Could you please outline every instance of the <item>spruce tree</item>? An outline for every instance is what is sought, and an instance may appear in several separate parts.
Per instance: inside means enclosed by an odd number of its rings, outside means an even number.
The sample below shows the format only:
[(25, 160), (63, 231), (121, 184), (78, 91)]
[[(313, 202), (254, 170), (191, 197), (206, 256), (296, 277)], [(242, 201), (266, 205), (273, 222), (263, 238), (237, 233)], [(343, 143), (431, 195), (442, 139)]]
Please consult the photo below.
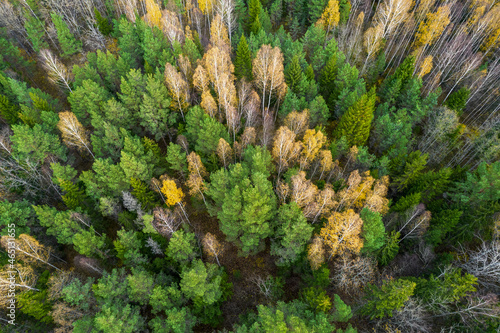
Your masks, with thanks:
[(366, 94), (365, 94), (351, 107), (347, 111), (340, 120), (335, 132), (335, 137), (337, 138), (346, 137), (350, 146), (356, 145), (357, 146), (361, 146), (365, 144), (368, 139), (370, 130), (371, 123), (373, 119), (374, 106), (376, 97), (374, 87)]
[(417, 283), (402, 279), (397, 280), (389, 280), (379, 287), (370, 284), (367, 289), (367, 294), (365, 298), (367, 301), (364, 306), (360, 309), (361, 314), (368, 316), (372, 319), (378, 318), (391, 317), (394, 310), (397, 310), (403, 307), (404, 303), (413, 295)]
[(249, 0), (248, 5), (248, 12), (250, 28), (252, 28), (251, 27), (260, 14), (262, 6), (260, 1), (258, 0)]
[(250, 30), (254, 35), (258, 35), (260, 30), (261, 30), (262, 26), (261, 22), (260, 21), (259, 15), (258, 14), (254, 20), (251, 25)]
[(82, 190), (75, 184), (69, 180), (64, 180), (59, 180), (59, 185), (65, 193), (62, 197), (62, 199), (66, 205), (70, 209), (75, 209), (83, 204), (86, 196), (84, 190)]
[(252, 73), (252, 58), (250, 50), (246, 39), (244, 35), (242, 35), (239, 43), (237, 49), (235, 63), (235, 74), (238, 79), (245, 78), (249, 81), (253, 80)]
[(302, 70), (300, 65), (299, 56), (295, 55), (292, 59), (291, 63), (289, 64), (285, 70), (285, 80), (288, 86), (294, 93), (299, 94), (299, 84), (302, 80), (303, 76)]
[(351, 4), (350, 4), (349, 0), (339, 0), (339, 6), (340, 18), (339, 22), (340, 24), (344, 24), (347, 23), (349, 16), (351, 8)]
[(314, 70), (311, 64), (310, 63), (306, 69), (305, 68), (304, 74), (307, 80), (311, 81), (315, 79), (315, 75)]
[(338, 67), (337, 66), (337, 57), (334, 53), (330, 58), (323, 69), (321, 71), (319, 78), (320, 93), (326, 101), (328, 101), (332, 92), (333, 88), (333, 84), (337, 76)]
[(462, 87), (461, 89), (457, 91), (452, 93), (446, 101), (445, 104), (447, 106), (451, 109), (455, 111), (459, 115), (461, 115), (464, 108), (465, 108), (467, 101), (469, 97), (470, 91), (467, 87)]
[(97, 24), (97, 26), (100, 32), (105, 36), (109, 36), (113, 30), (113, 28), (106, 17), (103, 17), (100, 13), (97, 8), (94, 7), (94, 12)]
[(382, 221), (382, 217), (379, 212), (374, 212), (367, 208), (363, 208), (360, 215), (364, 223), (362, 229), (362, 236), (364, 239), (363, 249), (363, 253), (370, 253), (370, 254), (374, 252), (384, 245), (385, 235), (385, 229), (384, 225)]
[(77, 41), (76, 39), (69, 29), (67, 25), (60, 16), (54, 13), (51, 13), (51, 17), (54, 24), (56, 28), (58, 40), (62, 50), (62, 57), (68, 57), (80, 51), (82, 47), (81, 41)]
[(19, 115), (19, 110), (17, 106), (12, 104), (6, 96), (2, 95), (0, 95), (0, 116), (9, 124), (14, 124), (19, 120), (18, 113)]

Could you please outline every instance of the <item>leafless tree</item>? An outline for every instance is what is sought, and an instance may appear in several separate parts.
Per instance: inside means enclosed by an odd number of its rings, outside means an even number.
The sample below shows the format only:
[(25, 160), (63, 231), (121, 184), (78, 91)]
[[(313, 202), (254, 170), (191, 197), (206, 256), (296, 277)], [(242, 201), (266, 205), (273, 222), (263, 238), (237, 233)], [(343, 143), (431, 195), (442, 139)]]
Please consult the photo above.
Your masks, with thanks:
[(66, 88), (71, 92), (73, 92), (69, 84), (71, 76), (66, 67), (51, 51), (47, 49), (40, 50), (40, 56), (43, 66), (47, 72), (49, 78), (53, 83), (61, 85)]
[(335, 264), (336, 268), (333, 275), (332, 280), (336, 287), (346, 291), (350, 294), (355, 295), (359, 293), (363, 290), (363, 287), (370, 283), (374, 282), (375, 276), (375, 264), (370, 257), (359, 257), (351, 258), (346, 255), (339, 257)]
[(488, 289), (496, 291), (500, 290), (500, 241), (497, 239), (487, 242), (481, 239), (480, 240), (482, 245), (476, 249), (468, 249), (461, 245), (457, 250), (460, 255), (461, 260), (457, 262), (457, 265), (469, 273), (478, 278), (478, 283)]
[(153, 212), (154, 215), (153, 226), (159, 233), (165, 237), (171, 237), (174, 232), (176, 232), (182, 223), (182, 219), (180, 215), (180, 212), (175, 210), (173, 211), (160, 207), (156, 207)]

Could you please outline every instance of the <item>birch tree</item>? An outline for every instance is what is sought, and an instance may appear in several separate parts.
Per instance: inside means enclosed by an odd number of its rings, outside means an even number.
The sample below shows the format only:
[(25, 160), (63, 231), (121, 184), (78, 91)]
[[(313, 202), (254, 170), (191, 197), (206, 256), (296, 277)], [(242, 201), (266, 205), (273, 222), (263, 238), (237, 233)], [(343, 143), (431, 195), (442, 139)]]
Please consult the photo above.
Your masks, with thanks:
[(57, 85), (61, 85), (67, 89), (72, 92), (70, 84), (71, 77), (66, 67), (51, 51), (47, 49), (40, 50), (40, 57), (44, 68), (47, 72), (49, 80)]
[(88, 134), (86, 130), (73, 113), (69, 111), (59, 112), (59, 121), (57, 125), (58, 129), (61, 131), (63, 140), (66, 145), (70, 147), (76, 147), (81, 151), (84, 147), (94, 159), (95, 157), (90, 148), (90, 143), (88, 139)]

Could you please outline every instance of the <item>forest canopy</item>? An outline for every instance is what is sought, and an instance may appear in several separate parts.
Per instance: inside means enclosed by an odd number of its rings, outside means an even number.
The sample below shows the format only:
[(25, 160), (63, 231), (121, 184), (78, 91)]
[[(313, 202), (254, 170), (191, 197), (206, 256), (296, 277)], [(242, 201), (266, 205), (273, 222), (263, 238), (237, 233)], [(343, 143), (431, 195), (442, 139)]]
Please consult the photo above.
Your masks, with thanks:
[(4, 332), (155, 332), (496, 332), (500, 327), (500, 3), (492, 0), (441, 1), (380, 0), (0, 0), (0, 293), (0, 320)]

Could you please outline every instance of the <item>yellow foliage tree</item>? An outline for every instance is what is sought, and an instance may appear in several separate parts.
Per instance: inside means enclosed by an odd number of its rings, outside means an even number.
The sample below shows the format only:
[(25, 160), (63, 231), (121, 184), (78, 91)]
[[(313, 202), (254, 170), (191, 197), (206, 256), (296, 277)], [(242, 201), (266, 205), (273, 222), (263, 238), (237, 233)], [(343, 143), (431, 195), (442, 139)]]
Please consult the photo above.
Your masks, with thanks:
[(161, 28), (161, 22), (162, 14), (159, 6), (156, 2), (155, 0), (145, 0), (146, 7), (147, 13), (147, 21), (151, 27), (155, 26), (159, 28)]
[(304, 137), (302, 143), (302, 151), (300, 159), (300, 169), (302, 170), (307, 168), (316, 157), (323, 146), (326, 142), (326, 137), (321, 131), (317, 131), (314, 129), (309, 129), (305, 131)]
[(178, 188), (174, 180), (166, 178), (162, 180), (162, 184), (161, 191), (166, 197), (165, 203), (169, 206), (173, 206), (182, 202), (184, 195), (182, 189)]
[(417, 76), (421, 78), (427, 74), (432, 70), (433, 64), (433, 56), (429, 55), (430, 56), (425, 57), (420, 67), (420, 69)]
[(418, 30), (415, 36), (414, 47), (415, 49), (432, 45), (439, 37), (443, 32), (446, 27), (450, 22), (450, 7), (447, 5), (438, 8), (438, 10), (434, 13), (427, 13), (425, 21), (421, 22), (419, 26)]
[(330, 256), (331, 257), (337, 254), (344, 255), (347, 251), (356, 254), (360, 251), (363, 245), (363, 242), (359, 234), (360, 234), (363, 222), (359, 215), (350, 209), (341, 213), (335, 212), (330, 216), (327, 223), (324, 228), (321, 229), (320, 234), (325, 245), (329, 248)]
[(295, 111), (295, 110), (290, 113), (285, 117), (284, 121), (284, 125), (288, 127), (291, 130), (297, 135), (301, 135), (309, 126), (309, 111), (306, 109), (301, 112)]
[(272, 152), (273, 157), (278, 165), (278, 179), (282, 172), (286, 170), (298, 156), (301, 150), (301, 146), (299, 142), (295, 142), (295, 135), (287, 126), (283, 126), (279, 128), (274, 137)]
[(335, 27), (337, 26), (340, 20), (339, 4), (338, 0), (329, 0), (329, 1), (325, 9), (320, 18), (316, 24), (320, 26), (325, 30), (327, 34)]

